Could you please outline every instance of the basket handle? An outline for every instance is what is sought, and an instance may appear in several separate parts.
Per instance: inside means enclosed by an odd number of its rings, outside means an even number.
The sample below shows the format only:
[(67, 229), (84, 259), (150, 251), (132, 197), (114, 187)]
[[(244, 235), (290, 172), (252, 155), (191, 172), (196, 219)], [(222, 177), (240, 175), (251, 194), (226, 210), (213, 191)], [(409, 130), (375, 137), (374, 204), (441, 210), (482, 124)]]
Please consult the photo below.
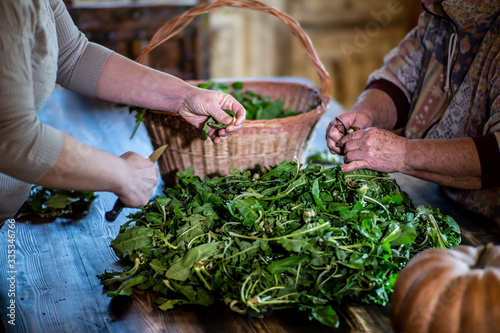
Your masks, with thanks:
[(307, 58), (319, 75), (321, 82), (321, 95), (328, 96), (330, 92), (330, 80), (329, 75), (325, 69), (316, 52), (309, 37), (304, 31), (298, 22), (290, 16), (257, 0), (217, 0), (210, 2), (203, 2), (191, 8), (179, 16), (168, 21), (155, 33), (150, 42), (141, 52), (136, 60), (140, 63), (143, 63), (145, 55), (167, 40), (181, 31), (197, 16), (203, 14), (208, 13), (222, 7), (246, 8), (271, 14), (283, 21), (303, 47), (306, 53)]

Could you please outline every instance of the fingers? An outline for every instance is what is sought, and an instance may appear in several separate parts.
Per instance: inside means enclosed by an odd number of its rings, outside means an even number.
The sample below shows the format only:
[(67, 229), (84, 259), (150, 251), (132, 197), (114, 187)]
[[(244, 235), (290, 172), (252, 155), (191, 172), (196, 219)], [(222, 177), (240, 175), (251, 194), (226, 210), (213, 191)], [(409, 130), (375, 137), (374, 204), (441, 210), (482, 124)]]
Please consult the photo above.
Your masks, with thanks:
[[(210, 115), (216, 120), (221, 123), (227, 125), (225, 128), (212, 128), (207, 133), (214, 144), (220, 143), (220, 137), (224, 137), (241, 129), (246, 118), (246, 109), (232, 96), (227, 94), (219, 93), (220, 98), (219, 105), (220, 108), (214, 111), (210, 111)], [(226, 110), (230, 111), (229, 113), (225, 111)], [(232, 112), (234, 116), (230, 114)]]
[[(329, 133), (327, 137), (327, 145), (330, 150), (331, 154), (338, 154), (345, 155), (346, 151), (346, 144), (349, 142), (354, 142), (358, 140), (364, 136), (365, 130), (357, 130), (353, 132), (348, 134), (344, 134), (344, 129), (343, 124), (339, 126), (338, 122), (333, 121), (331, 124), (332, 125)], [(351, 147), (352, 150), (355, 147)]]
[[(233, 97), (226, 94), (223, 98), (221, 105), (222, 110), (220, 110), (224, 115), (219, 119), (217, 118), (215, 119), (228, 126), (220, 131), (220, 134), (223, 136), (237, 131), (242, 128), (243, 125), (246, 118), (246, 111), (244, 107)], [(229, 111), (233, 112), (235, 116), (230, 116), (225, 110), (229, 110)]]
[(343, 136), (336, 142), (336, 146), (338, 147), (342, 147), (346, 145), (349, 142), (361, 139), (365, 134), (366, 130), (367, 129), (363, 130), (358, 130)]
[(358, 161), (354, 161), (341, 165), (342, 172), (351, 172), (355, 171), (359, 169), (369, 168), (367, 163), (365, 161), (359, 160), (360, 161), (356, 160)]
[(179, 113), (182, 117), (192, 124), (200, 128), (212, 117), (218, 122), (227, 126), (223, 128), (212, 127), (207, 134), (215, 145), (220, 142), (221, 138), (237, 131), (241, 129), (244, 123), (246, 116), (246, 110), (233, 96), (224, 93), (202, 89), (196, 89), (194, 95)]
[(120, 200), (126, 205), (130, 207), (140, 207), (146, 205), (149, 201), (158, 182), (158, 170), (155, 164), (148, 159), (132, 152), (127, 152), (120, 157), (125, 160), (126, 170), (124, 179), (122, 179), (122, 186), (120, 190), (116, 192)]
[(221, 139), (220, 140), (221, 135), (220, 134), (220, 130), (214, 129), (216, 128), (211, 128), (207, 133), (207, 134), (210, 138), (214, 144), (218, 144), (219, 143)]
[(405, 159), (407, 148), (407, 139), (397, 135), (389, 131), (375, 128), (367, 128), (369, 129), (360, 130), (347, 135), (339, 140), (338, 144), (343, 144), (345, 151), (344, 161), (348, 166), (344, 169), (350, 171), (361, 168), (365, 168), (381, 172), (398, 172), (405, 168), (406, 163)]
[(333, 119), (329, 124), (327, 128), (327, 132), (326, 136), (327, 146), (332, 154), (341, 154), (342, 152), (341, 147), (343, 146), (338, 146), (337, 144), (338, 140), (346, 133), (343, 133), (343, 128), (336, 119)]
[[(224, 112), (223, 108), (218, 108), (214, 107), (214, 108), (209, 110), (210, 116), (212, 116), (214, 119), (223, 124), (228, 125), (235, 122), (235, 117), (232, 116), (225, 111)], [(227, 108), (227, 110), (233, 111), (231, 109)]]

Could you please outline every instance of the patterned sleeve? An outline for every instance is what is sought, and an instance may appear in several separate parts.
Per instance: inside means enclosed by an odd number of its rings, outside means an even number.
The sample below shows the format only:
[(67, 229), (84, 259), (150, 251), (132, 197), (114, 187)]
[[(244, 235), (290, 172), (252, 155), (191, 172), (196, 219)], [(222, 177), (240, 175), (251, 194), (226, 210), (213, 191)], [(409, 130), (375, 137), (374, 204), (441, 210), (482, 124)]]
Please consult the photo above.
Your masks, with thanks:
[(499, 64), (495, 70), (490, 70), (488, 80), (492, 86), (486, 90), (483, 99), (487, 105), (489, 99), (489, 117), (484, 128), (482, 136), (473, 137), (477, 149), (481, 164), (482, 184), (483, 187), (494, 186), (500, 186), (500, 157), (500, 53), (497, 53), (496, 58), (491, 60), (491, 64)]
[(384, 91), (392, 98), (397, 110), (398, 118), (396, 128), (403, 126), (406, 121), (409, 112), (411, 96), (417, 87), (417, 83), (422, 66), (425, 51), (422, 42), (422, 37), (425, 32), (430, 19), (430, 15), (424, 12), (420, 17), (418, 26), (414, 28), (399, 42), (398, 46), (390, 51), (384, 58), (384, 65), (369, 76), (365, 90), (370, 89), (379, 89)]
[(421, 69), (425, 50), (422, 44), (422, 39), (430, 19), (430, 15), (425, 12), (420, 15), (418, 26), (414, 28), (399, 42), (398, 46), (389, 52), (384, 58), (384, 63), (383, 67), (377, 70), (370, 75), (368, 83), (375, 80), (382, 79), (388, 80), (402, 89), (409, 100), (416, 87), (417, 82)]
[(51, 5), (53, 9), (55, 17), (59, 51), (57, 83), (64, 87), (90, 97), (94, 98), (98, 79), (105, 62), (112, 51), (100, 45), (89, 42), (85, 35), (76, 27), (64, 4), (61, 0), (51, 0)]

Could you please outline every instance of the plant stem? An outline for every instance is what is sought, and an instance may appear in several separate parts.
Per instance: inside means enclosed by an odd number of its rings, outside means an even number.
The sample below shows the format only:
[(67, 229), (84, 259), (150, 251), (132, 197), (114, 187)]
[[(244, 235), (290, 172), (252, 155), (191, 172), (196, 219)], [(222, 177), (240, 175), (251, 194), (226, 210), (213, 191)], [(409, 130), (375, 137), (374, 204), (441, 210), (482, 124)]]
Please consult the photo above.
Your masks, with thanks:
[(479, 254), (475, 264), (472, 268), (473, 269), (484, 269), (487, 265), (489, 256), (494, 247), (494, 243), (489, 242), (487, 245), (482, 248), (480, 253)]
[(255, 240), (274, 241), (287, 238), (304, 234), (321, 229), (325, 227), (329, 227), (330, 223), (328, 222), (323, 224), (322, 224), (307, 230), (301, 231), (303, 232), (298, 232), (285, 235), (279, 237), (269, 238), (261, 238), (253, 236), (247, 236), (235, 233), (230, 231), (228, 232), (229, 236), (234, 237), (245, 239)]

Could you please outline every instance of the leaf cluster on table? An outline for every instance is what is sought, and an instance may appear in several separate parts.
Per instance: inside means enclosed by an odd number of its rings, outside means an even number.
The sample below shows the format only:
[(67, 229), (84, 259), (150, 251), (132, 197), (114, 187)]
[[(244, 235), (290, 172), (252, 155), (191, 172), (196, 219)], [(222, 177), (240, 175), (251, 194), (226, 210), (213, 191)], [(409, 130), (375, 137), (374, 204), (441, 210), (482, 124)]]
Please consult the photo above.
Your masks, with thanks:
[(84, 191), (53, 189), (38, 185), (33, 185), (27, 198), (23, 205), (16, 214), (16, 219), (23, 219), (35, 217), (46, 219), (54, 219), (58, 217), (71, 216), (85, 213), (97, 196), (94, 192)]
[(272, 310), (291, 308), (307, 311), (310, 318), (332, 327), (340, 324), (334, 308), (345, 300), (383, 304), (388, 303), (398, 273), (413, 255), (427, 248), (436, 247), (454, 247), (460, 243), (460, 229), (454, 220), (431, 207), (414, 205), (408, 196), (389, 175), (367, 170), (344, 174), (338, 166), (326, 168), (321, 165), (303, 165), (293, 162), (284, 162), (264, 172), (233, 170), (229, 176), (203, 180), (193, 174), (192, 166), (178, 175), (179, 181), (176, 186), (167, 188), (148, 205), (131, 215), (111, 244), (117, 256), (131, 263), (124, 271), (106, 272), (99, 276), (104, 285), (113, 286), (108, 296), (131, 295), (135, 288), (152, 290), (162, 295), (155, 300), (163, 311), (187, 304), (211, 305), (215, 302), (223, 302), (237, 313), (260, 317)]

